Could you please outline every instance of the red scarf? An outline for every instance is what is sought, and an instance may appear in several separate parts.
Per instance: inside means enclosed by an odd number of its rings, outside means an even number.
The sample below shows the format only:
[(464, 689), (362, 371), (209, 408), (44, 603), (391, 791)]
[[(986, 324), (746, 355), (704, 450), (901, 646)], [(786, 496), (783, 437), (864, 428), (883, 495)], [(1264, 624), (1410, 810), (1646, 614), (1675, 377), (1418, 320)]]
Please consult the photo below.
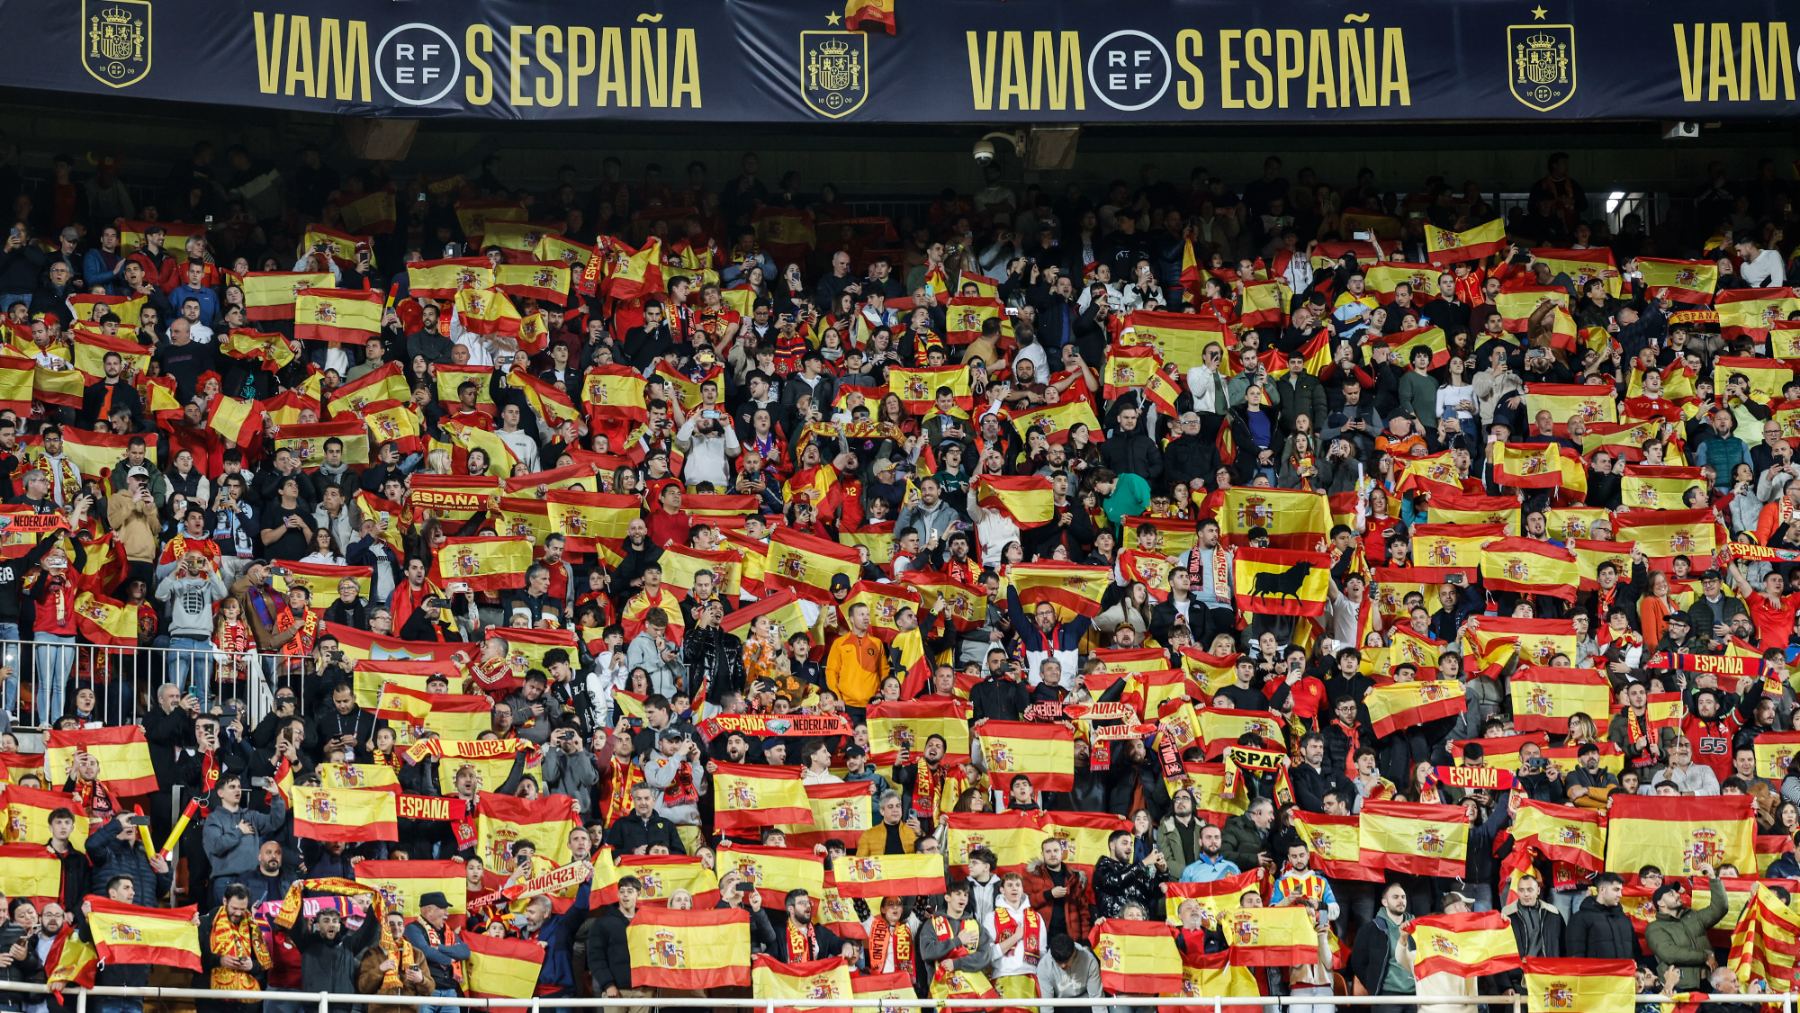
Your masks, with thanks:
[(814, 959), (814, 947), (816, 936), (813, 926), (809, 923), (800, 927), (794, 918), (790, 917), (786, 926), (788, 950), (788, 960), (792, 962), (809, 961)]
[(1340, 720), (1334, 719), (1333, 723), (1347, 739), (1349, 744), (1345, 759), (1345, 776), (1353, 781), (1358, 775), (1355, 763), (1355, 756), (1360, 747), (1360, 740), (1358, 728), (1354, 722), (1347, 725)]
[[(1025, 959), (1034, 965), (1041, 956), (1042, 921), (1040, 916), (1030, 905), (1025, 905), (1023, 911), (1023, 944), (1025, 948)], [(1019, 920), (1003, 905), (996, 903), (994, 908), (995, 932), (1000, 939), (1008, 938), (1021, 927)]]
[(893, 971), (910, 973), (913, 966), (912, 934), (905, 924), (891, 925), (883, 918), (877, 917), (870, 928), (868, 943), (869, 964), (871, 973), (889, 973), (890, 965)]
[(923, 760), (918, 760), (915, 765), (916, 774), (912, 807), (913, 813), (929, 820), (935, 820), (937, 816), (938, 795), (941, 785), (939, 772), (935, 771)]

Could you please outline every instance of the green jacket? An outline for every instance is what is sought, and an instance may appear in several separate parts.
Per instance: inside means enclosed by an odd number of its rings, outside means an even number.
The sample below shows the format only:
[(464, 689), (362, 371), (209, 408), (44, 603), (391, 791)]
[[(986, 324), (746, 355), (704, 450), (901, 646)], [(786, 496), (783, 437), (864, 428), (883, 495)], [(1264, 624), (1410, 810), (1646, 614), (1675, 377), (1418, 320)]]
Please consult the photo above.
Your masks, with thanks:
[(1707, 961), (1714, 953), (1705, 933), (1726, 914), (1728, 905), (1727, 896), (1719, 877), (1710, 878), (1711, 900), (1705, 908), (1685, 911), (1680, 917), (1671, 919), (1659, 915), (1646, 929), (1645, 941), (1658, 962), (1657, 974), (1660, 981), (1669, 966), (1677, 967), (1679, 974), (1676, 991), (1702, 991), (1707, 985)]

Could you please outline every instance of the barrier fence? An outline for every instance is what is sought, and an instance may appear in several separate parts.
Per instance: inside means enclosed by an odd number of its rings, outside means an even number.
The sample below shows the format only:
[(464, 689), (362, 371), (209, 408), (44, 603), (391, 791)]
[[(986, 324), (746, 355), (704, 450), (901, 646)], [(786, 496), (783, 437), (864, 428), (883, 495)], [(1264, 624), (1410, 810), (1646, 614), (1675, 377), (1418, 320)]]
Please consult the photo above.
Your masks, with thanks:
[[(78, 707), (91, 708), (88, 719), (112, 726), (137, 723), (154, 707), (157, 688), (169, 681), (200, 699), (203, 711), (218, 706), (222, 710), (241, 709), (246, 732), (272, 709), (276, 689), (283, 686), (295, 689), (297, 717), (313, 711), (310, 693), (311, 659), (263, 652), (223, 652), (202, 641), (136, 646), (109, 646), (48, 639), (42, 634), (33, 639), (0, 640), (0, 662), (12, 672), (4, 687), (4, 709), (18, 728), (46, 728)], [(92, 691), (92, 702), (81, 694)]]
[[(575, 998), (571, 997), (491, 998), (348, 994), (317, 992), (212, 990), (150, 986), (142, 988), (100, 987), (64, 990), (65, 1006), (73, 999), (73, 1013), (96, 1013), (108, 998), (179, 1002), (197, 1000), (316, 1004), (320, 1013), (351, 1006), (448, 1007), (509, 1010), (518, 1013), (547, 1013), (559, 1009), (727, 1009), (772, 1013), (799, 1008), (814, 1009), (821, 1005), (818, 1000), (682, 997)], [(1228, 1008), (1289, 1009), (1294, 1008), (1349, 1007), (1482, 1006), (1525, 1013), (1529, 1002), (1525, 995), (1391, 995), (1387, 996), (1157, 997), (1094, 997), (1023, 1000), (1005, 999), (1006, 1008), (1117, 1010), (1168, 1008), (1221, 1013)], [(884, 1010), (939, 1009), (987, 1010), (996, 1006), (992, 999), (949, 999), (831, 998), (824, 1001), (832, 1008)], [(1704, 1003), (1780, 1006), (1782, 1013), (1795, 1013), (1796, 994), (1708, 994)], [(1694, 1001), (1684, 996), (1645, 994), (1634, 997), (1636, 1006)], [(0, 981), (0, 992), (48, 993), (46, 985)]]

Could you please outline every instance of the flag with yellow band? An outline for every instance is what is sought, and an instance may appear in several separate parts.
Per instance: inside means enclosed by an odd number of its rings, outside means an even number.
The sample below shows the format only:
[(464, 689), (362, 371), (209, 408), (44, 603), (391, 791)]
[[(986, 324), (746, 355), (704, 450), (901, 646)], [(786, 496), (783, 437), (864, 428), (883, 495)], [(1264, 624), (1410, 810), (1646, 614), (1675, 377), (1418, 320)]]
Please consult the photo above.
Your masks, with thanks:
[(750, 968), (744, 957), (750, 952), (749, 911), (733, 907), (717, 910), (672, 910), (660, 907), (641, 908), (626, 930), (633, 984), (639, 987), (691, 990), (750, 986)]
[(1566, 311), (1570, 304), (1570, 295), (1567, 289), (1557, 285), (1521, 285), (1510, 288), (1504, 288), (1494, 299), (1495, 308), (1502, 318), (1505, 330), (1514, 333), (1524, 333), (1527, 329), (1530, 317), (1546, 302)]
[(726, 601), (735, 602), (741, 594), (743, 565), (741, 554), (734, 549), (708, 550), (672, 545), (665, 547), (658, 562), (662, 569), (664, 585), (673, 587), (683, 592), (691, 592), (697, 575), (703, 572), (712, 576), (717, 594)]
[(46, 732), (45, 771), (50, 783), (63, 784), (69, 781), (75, 754), (85, 751), (99, 762), (99, 780), (118, 796), (128, 798), (155, 793), (157, 782), (150, 766), (151, 759), (144, 728), (136, 724), (128, 726), (73, 729), (52, 729)]
[(1688, 466), (1658, 466), (1631, 464), (1626, 466), (1621, 481), (1621, 502), (1628, 509), (1676, 511), (1686, 509), (1688, 491), (1698, 488), (1705, 490), (1705, 480), (1701, 468)]
[(1635, 542), (1646, 556), (1667, 559), (1680, 554), (1695, 558), (1713, 553), (1718, 547), (1716, 520), (1710, 507), (1685, 510), (1643, 510), (1629, 509), (1614, 515), (1615, 538), (1620, 541)]
[(932, 896), (944, 893), (946, 886), (944, 858), (940, 853), (845, 857), (834, 869), (838, 893), (843, 897), (872, 900), (893, 896)]
[(1152, 346), (1116, 346), (1109, 347), (1103, 374), (1103, 391), (1105, 399), (1112, 401), (1130, 392), (1141, 391), (1169, 415), (1176, 415), (1175, 404), (1181, 392), (1164, 371), (1164, 360)]
[(448, 439), (448, 443), (433, 442), (433, 449), (444, 449), (453, 453), (455, 465), (464, 465), (468, 454), (480, 450), (488, 460), (488, 474), (503, 479), (511, 477), (519, 462), (511, 448), (493, 431), (476, 425), (460, 423), (447, 418), (440, 423), (440, 428)]
[(115, 599), (83, 589), (77, 596), (74, 603), (74, 616), (77, 628), (90, 643), (118, 646), (136, 646), (141, 626), (136, 606), (128, 607)]
[(1320, 813), (1312, 813), (1296, 809), (1293, 816), (1293, 830), (1307, 845), (1311, 853), (1309, 865), (1331, 879), (1345, 879), (1380, 882), (1384, 877), (1379, 869), (1371, 868), (1362, 859), (1360, 837), (1360, 817), (1353, 815), (1336, 816)]
[(826, 873), (824, 867), (810, 850), (741, 845), (718, 848), (715, 856), (714, 873), (722, 878), (729, 871), (737, 871), (744, 881), (757, 887), (764, 905), (782, 905), (786, 892), (796, 889), (806, 890), (813, 898), (821, 897), (825, 891)]
[(399, 362), (390, 363), (336, 389), (327, 405), (329, 414), (335, 417), (343, 413), (360, 414), (370, 404), (381, 402), (405, 403), (411, 401), (411, 391)]
[(1547, 859), (1595, 872), (1603, 870), (1607, 835), (1606, 823), (1602, 811), (1523, 799), (1517, 811), (1512, 830), (1515, 843), (1520, 846), (1530, 846)]
[(1431, 915), (1414, 919), (1405, 930), (1413, 939), (1414, 974), (1420, 977), (1440, 972), (1469, 978), (1498, 974), (1519, 968), (1520, 958), (1511, 924), (1499, 911)]
[(1250, 487), (1235, 487), (1225, 491), (1217, 516), (1223, 540), (1232, 545), (1244, 545), (1252, 528), (1261, 527), (1268, 533), (1271, 545), (1280, 548), (1314, 551), (1321, 550), (1331, 525), (1329, 502), (1322, 492)]
[(969, 852), (985, 847), (995, 853), (1000, 867), (1017, 866), (1041, 859), (1041, 844), (1049, 836), (1042, 828), (1035, 812), (1012, 810), (998, 813), (952, 812), (944, 814), (945, 836), (944, 855), (953, 869), (967, 868)]
[(867, 713), (870, 762), (883, 768), (896, 762), (900, 748), (909, 748), (916, 755), (923, 750), (929, 737), (936, 735), (945, 740), (945, 762), (953, 764), (964, 762), (970, 757), (971, 739), (968, 723), (968, 705), (961, 700), (933, 698), (871, 703)]
[(1481, 553), (1480, 571), (1485, 589), (1551, 596), (1573, 603), (1580, 576), (1579, 566), (1573, 553), (1546, 541), (1524, 537), (1509, 537), (1485, 543)]
[(127, 372), (146, 373), (152, 350), (134, 341), (108, 336), (98, 331), (79, 329), (73, 351), (75, 369), (97, 380), (105, 377), (105, 358), (109, 355), (117, 354)]
[(571, 271), (568, 265), (558, 262), (526, 262), (522, 263), (502, 263), (495, 271), (494, 288), (514, 297), (535, 299), (561, 307), (566, 302), (571, 285)]
[(1032, 610), (1039, 602), (1047, 602), (1057, 609), (1060, 621), (1066, 622), (1078, 615), (1096, 616), (1100, 613), (1099, 600), (1112, 578), (1107, 567), (1052, 561), (1043, 563), (1016, 564), (1009, 569), (1008, 578), (1026, 611)]
[(241, 286), (245, 299), (245, 319), (254, 323), (295, 319), (297, 302), (301, 293), (311, 289), (332, 289), (335, 282), (331, 272), (300, 271), (296, 272), (250, 272), (243, 277)]
[(1051, 480), (1045, 476), (984, 476), (976, 480), (977, 501), (983, 510), (998, 512), (1012, 519), (1021, 528), (1037, 527), (1048, 523), (1054, 518), (1054, 496)]
[(1424, 680), (1424, 681), (1380, 683), (1372, 687), (1364, 698), (1372, 726), (1377, 736), (1386, 736), (1400, 729), (1462, 713), (1466, 710), (1466, 699), (1459, 682), (1452, 680)]
[(348, 789), (295, 786), (291, 794), (295, 837), (329, 842), (398, 841), (398, 831), (395, 794), (379, 789)]
[[(802, 1013), (840, 1008), (825, 1006), (826, 1002), (855, 997), (850, 967), (841, 955), (834, 955), (820, 960), (784, 962), (765, 954), (755, 954), (751, 973), (753, 999), (770, 1001), (769, 1008)], [(855, 0), (863, 4), (869, 0)]]
[(60, 897), (58, 886), (62, 881), (61, 859), (41, 842), (0, 843), (0, 891), (10, 898), (24, 898), (47, 895)]
[[(1, 824), (6, 842), (30, 842), (40, 846), (50, 838), (50, 814), (59, 809), (67, 809), (81, 816), (86, 811), (72, 794), (26, 786), (15, 783), (6, 785), (0, 795), (5, 807), (5, 822)], [(70, 839), (71, 845), (78, 851), (86, 853), (86, 844), (89, 833), (89, 820), (77, 818)]]
[(358, 289), (309, 288), (296, 294), (294, 308), (294, 337), (303, 340), (313, 340), (360, 345), (381, 332), (385, 301), (381, 292)]
[(463, 288), (491, 288), (495, 283), (495, 272), (486, 257), (464, 257), (415, 262), (407, 266), (408, 290), (414, 298), (451, 299)]
[(1053, 443), (1061, 443), (1075, 425), (1085, 425), (1091, 433), (1098, 435), (1102, 432), (1092, 404), (1085, 398), (1075, 398), (1025, 411), (1010, 411), (1006, 413), (1022, 439), (1029, 439), (1029, 433), (1034, 430), (1042, 433)]
[(1636, 1008), (1636, 962), (1631, 959), (1609, 959), (1569, 957), (1555, 958), (1532, 957), (1523, 959), (1523, 984), (1527, 997), (1528, 1013), (1632, 1013)]
[(1505, 220), (1497, 218), (1459, 231), (1442, 229), (1429, 223), (1425, 224), (1426, 242), (1430, 263), (1439, 267), (1461, 261), (1481, 260), (1504, 249), (1506, 238)]
[(1633, 873), (1646, 865), (1657, 865), (1669, 876), (1697, 876), (1700, 864), (1731, 864), (1740, 869), (1754, 868), (1755, 823), (1749, 795), (1671, 798), (1613, 795), (1608, 813), (1606, 870)]
[(1171, 995), (1181, 992), (1183, 980), (1182, 961), (1173, 936), (1165, 926), (1152, 922), (1142, 922), (1114, 918), (1100, 920), (1092, 929), (1090, 939), (1092, 950), (1100, 963), (1100, 984), (1112, 994), (1127, 995)]
[(1743, 335), (1758, 340), (1764, 339), (1774, 322), (1787, 319), (1800, 310), (1800, 289), (1790, 288), (1728, 289), (1717, 293), (1713, 299), (1722, 335), (1727, 341)]
[(1330, 560), (1324, 553), (1257, 548), (1245, 546), (1236, 550), (1233, 559), (1233, 586), (1237, 608), (1241, 611), (1259, 614), (1318, 617), (1323, 615), (1330, 585)]
[(1223, 916), (1220, 927), (1230, 944), (1230, 962), (1241, 966), (1289, 968), (1319, 961), (1319, 941), (1312, 914), (1306, 907), (1282, 905), (1270, 907), (1241, 907)]
[(1538, 383), (1526, 383), (1525, 388), (1526, 412), (1534, 418), (1539, 411), (1548, 411), (1557, 427), (1565, 427), (1571, 418), (1580, 418), (1586, 425), (1598, 422), (1613, 423), (1618, 422), (1617, 403), (1612, 387), (1603, 385)]
[(1216, 343), (1223, 349), (1231, 343), (1224, 324), (1212, 317), (1189, 313), (1145, 310), (1135, 310), (1125, 316), (1118, 341), (1122, 345), (1150, 345), (1156, 348), (1164, 363), (1173, 365), (1183, 372), (1202, 364), (1205, 348)]
[(501, 590), (525, 587), (525, 572), (532, 562), (532, 545), (523, 538), (459, 537), (445, 540), (434, 553), (434, 573), (439, 582), (457, 582), (467, 584), (471, 590)]
[(1753, 743), (1758, 776), (1771, 779), (1778, 783), (1785, 777), (1792, 761), (1800, 752), (1800, 732), (1765, 732), (1758, 735)]
[(367, 405), (361, 415), (369, 443), (376, 446), (385, 443), (393, 443), (401, 454), (415, 453), (423, 449), (423, 428), (420, 413), (410, 402), (385, 401)]
[(788, 589), (804, 598), (824, 604), (830, 603), (829, 590), (833, 577), (841, 574), (854, 583), (860, 576), (860, 559), (854, 548), (782, 526), (772, 533), (768, 544), (763, 576), (765, 590)]
[(801, 767), (732, 763), (717, 760), (717, 768), (713, 775), (716, 825), (722, 830), (734, 830), (778, 824), (809, 823), (812, 810), (805, 791)]
[(1653, 300), (1666, 296), (1673, 301), (1706, 305), (1712, 304), (1718, 281), (1717, 263), (1704, 260), (1687, 260), (1638, 257), (1637, 267), (1645, 293)]
[(464, 963), (464, 987), (470, 996), (492, 998), (525, 999), (535, 994), (546, 950), (536, 941), (495, 937), (477, 933), (463, 933), (461, 939), (468, 947), (471, 956)]
[(1611, 687), (1604, 673), (1596, 669), (1569, 668), (1523, 665), (1512, 675), (1510, 687), (1515, 726), (1519, 732), (1543, 731), (1555, 735), (1567, 734), (1569, 719), (1576, 714), (1602, 715), (1611, 713)]
[(1565, 619), (1530, 619), (1500, 616), (1482, 616), (1477, 627), (1462, 630), (1462, 649), (1467, 670), (1486, 676), (1495, 676), (1516, 657), (1521, 664), (1546, 665), (1559, 653), (1573, 658), (1577, 652), (1577, 640), (1572, 621)]
[(176, 908), (141, 907), (96, 896), (84, 898), (87, 926), (99, 959), (107, 966), (134, 965), (158, 965), (200, 972), (202, 965), (197, 926), (197, 908), (192, 905)]
[(1721, 392), (1732, 377), (1740, 375), (1749, 380), (1749, 389), (1752, 399), (1758, 403), (1781, 401), (1785, 385), (1793, 380), (1793, 370), (1786, 365), (1771, 359), (1742, 356), (1719, 356), (1713, 360), (1713, 374)]
[(987, 719), (976, 723), (975, 730), (990, 778), (1001, 783), (1010, 783), (1014, 776), (1027, 775), (1036, 791), (1068, 791), (1073, 789), (1074, 763), (1074, 736), (1072, 728), (1065, 724)]
[(1261, 884), (1264, 874), (1262, 869), (1254, 868), (1243, 872), (1222, 876), (1218, 879), (1203, 883), (1175, 882), (1167, 884), (1164, 907), (1165, 919), (1169, 924), (1182, 924), (1181, 909), (1191, 903), (1198, 907), (1204, 919), (1222, 924), (1224, 918), (1242, 907), (1242, 897), (1247, 893), (1261, 894)]
[(906, 368), (898, 367), (887, 370), (888, 391), (900, 398), (903, 406), (908, 412), (925, 413), (933, 410), (939, 389), (946, 389), (965, 412), (969, 407), (971, 395), (970, 378), (967, 366), (951, 366)]
[(497, 289), (480, 289), (466, 288), (457, 291), (453, 305), (457, 319), (467, 331), (475, 334), (517, 337), (520, 331), (522, 316), (507, 294)]
[(1461, 875), (1466, 858), (1469, 826), (1467, 814), (1462, 806), (1384, 801), (1366, 801), (1361, 813), (1359, 846), (1365, 861), (1384, 870), (1414, 875), (1456, 877)]
[[(488, 871), (511, 873), (518, 863), (512, 849), (516, 841), (529, 841), (536, 847), (536, 859), (559, 867), (572, 861), (567, 839), (569, 834), (577, 825), (578, 813), (574, 800), (565, 795), (549, 795), (530, 800), (483, 791), (478, 796), (477, 823), (477, 853)], [(452, 770), (463, 761), (447, 761), (439, 769)], [(496, 757), (511, 766), (513, 756)], [(487, 746), (496, 743), (482, 742), (470, 745)]]
[(274, 434), (273, 444), (276, 450), (288, 449), (306, 471), (315, 471), (326, 463), (326, 444), (334, 439), (341, 443), (342, 454), (341, 463), (349, 465), (367, 465), (371, 459), (368, 433), (362, 420), (352, 417), (328, 422), (283, 426)]

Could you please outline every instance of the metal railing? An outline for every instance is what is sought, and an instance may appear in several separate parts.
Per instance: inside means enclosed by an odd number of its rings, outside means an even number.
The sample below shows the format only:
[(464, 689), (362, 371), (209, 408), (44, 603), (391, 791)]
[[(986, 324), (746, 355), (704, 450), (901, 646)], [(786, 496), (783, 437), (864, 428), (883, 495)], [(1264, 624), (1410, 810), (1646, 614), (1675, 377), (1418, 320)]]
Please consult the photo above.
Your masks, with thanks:
[[(276, 687), (294, 688), (300, 716), (307, 714), (308, 677), (312, 674), (310, 659), (265, 652), (224, 652), (202, 642), (118, 646), (48, 640), (41, 634), (31, 640), (0, 640), (0, 662), (13, 672), (3, 687), (3, 707), (16, 728), (46, 729), (69, 713), (108, 725), (136, 724), (155, 704), (155, 693), (165, 683), (174, 683), (185, 695), (191, 693), (200, 700), (203, 712), (241, 710), (246, 731), (270, 712)], [(83, 691), (94, 694), (88, 702)]]
[[(89, 1013), (91, 999), (114, 997), (145, 1000), (227, 1000), (317, 1004), (320, 1013), (353, 1005), (498, 1009), (539, 1013), (568, 1008), (597, 1009), (661, 1008), (750, 1010), (765, 1013), (827, 1005), (833, 1008), (875, 1009), (992, 1009), (997, 1002), (985, 999), (879, 998), (831, 998), (827, 1000), (724, 998), (686, 996), (597, 998), (551, 997), (491, 998), (348, 994), (320, 992), (215, 990), (151, 986), (132, 988), (98, 986), (84, 989), (71, 987), (64, 990), (65, 1009), (72, 996), (74, 1013)], [(1011, 1009), (1179, 1008), (1220, 1013), (1226, 1008), (1250, 1007), (1271, 1010), (1321, 1006), (1382, 1007), (1427, 1005), (1466, 1006), (1484, 1005), (1524, 1013), (1528, 1001), (1525, 995), (1477, 995), (1456, 995), (1188, 997), (1112, 996), (999, 1001)], [(1796, 994), (1707, 994), (1706, 1003), (1780, 1005), (1783, 1013), (1795, 1013)], [(0, 982), (0, 991), (46, 995), (49, 990), (42, 984)], [(1683, 1001), (1678, 995), (1644, 994), (1635, 997), (1635, 1005)]]

